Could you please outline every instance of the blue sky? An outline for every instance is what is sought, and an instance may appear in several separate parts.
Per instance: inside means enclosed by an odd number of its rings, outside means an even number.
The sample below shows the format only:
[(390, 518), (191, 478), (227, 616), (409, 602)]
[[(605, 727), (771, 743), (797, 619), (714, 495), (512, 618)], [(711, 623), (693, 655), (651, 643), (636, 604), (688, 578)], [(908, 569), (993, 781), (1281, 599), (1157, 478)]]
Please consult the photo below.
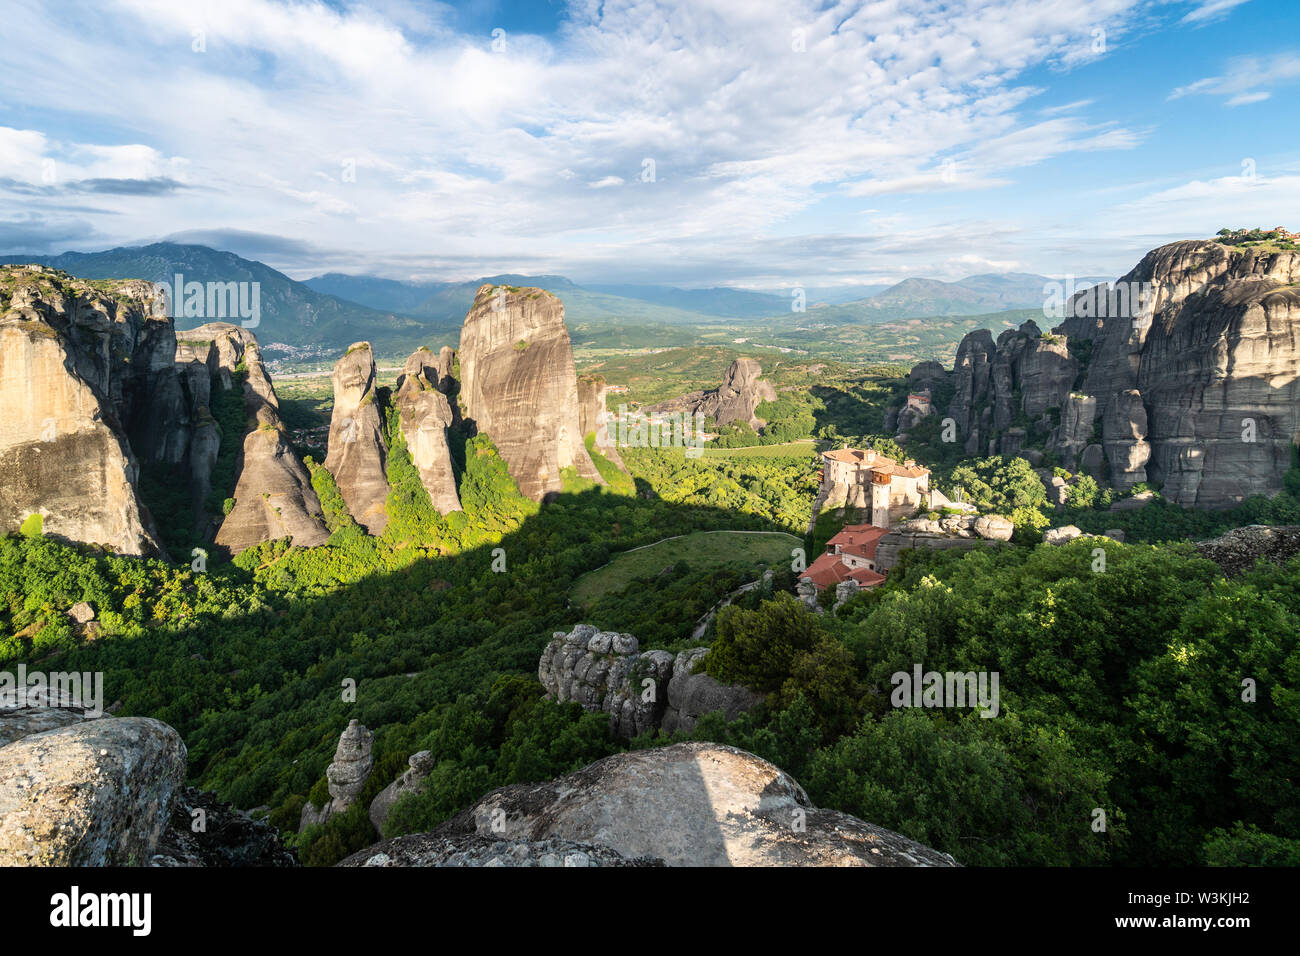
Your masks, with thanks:
[(1300, 5), (1290, 0), (893, 0), (763, 3), (752, 0), (420, 3), (122, 0), (81, 4), (8, 0), (0, 32), (0, 254), (89, 250), (168, 239), (203, 242), (260, 259), (299, 278), (330, 270), (422, 279), (461, 279), (502, 272), (562, 273), (576, 280), (778, 289), (1012, 271), (1065, 275), (1122, 274), (1151, 246), (1233, 225), (1300, 226)]

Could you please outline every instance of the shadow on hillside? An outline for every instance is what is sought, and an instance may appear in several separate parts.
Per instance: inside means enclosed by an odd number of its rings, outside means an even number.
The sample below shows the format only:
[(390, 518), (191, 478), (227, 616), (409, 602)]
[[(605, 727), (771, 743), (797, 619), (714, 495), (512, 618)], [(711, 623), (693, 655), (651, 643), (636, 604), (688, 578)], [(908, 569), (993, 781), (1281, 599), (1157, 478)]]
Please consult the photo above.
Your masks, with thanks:
[[(264, 594), (249, 574), (230, 564), (213, 565), (208, 582), (196, 581), (185, 588), (202, 613), (186, 628), (149, 627), (140, 637), (109, 636), (62, 654), (59, 668), (105, 672), (105, 701), (121, 701), (118, 713), (157, 717), (177, 728), (189, 747), (190, 778), (243, 808), (282, 805), (287, 795), (307, 796), (330, 762), (339, 734), (353, 718), (375, 731), (375, 773), (392, 774), (432, 731), (463, 736), (446, 742), (448, 752), (466, 751), (459, 765), (473, 769), (475, 747), (486, 755), (493, 743), (482, 726), (439, 730), (439, 721), (466, 700), (481, 702), (508, 680), (535, 680), (540, 653), (556, 631), (568, 631), (585, 617), (567, 598), (576, 579), (623, 551), (697, 530), (784, 531), (767, 520), (722, 509), (590, 491), (561, 495), (497, 541), (454, 555), (419, 558), (398, 567), (377, 568), (332, 591), (309, 593), (356, 557), (329, 546), (303, 551), (293, 549), (258, 570), (278, 591)], [(665, 613), (651, 580), (643, 599), (647, 620)], [(258, 598), (251, 611), (224, 604), (233, 595)], [(624, 602), (637, 606), (636, 583)], [(708, 607), (721, 595), (705, 594), (700, 599)], [(466, 806), (484, 793), (465, 791)], [(541, 685), (528, 692), (535, 701)]]

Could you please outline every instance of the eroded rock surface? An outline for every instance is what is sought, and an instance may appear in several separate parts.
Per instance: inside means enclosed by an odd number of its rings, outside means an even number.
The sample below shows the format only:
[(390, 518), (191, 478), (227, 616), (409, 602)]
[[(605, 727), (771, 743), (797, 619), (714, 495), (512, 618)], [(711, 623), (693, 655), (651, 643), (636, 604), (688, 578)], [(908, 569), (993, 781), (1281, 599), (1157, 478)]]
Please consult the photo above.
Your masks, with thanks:
[(562, 470), (572, 468), (579, 477), (604, 484), (585, 448), (572, 351), (561, 301), (542, 289), (485, 285), (480, 287), (462, 329), (459, 352), (461, 397), (468, 418), (493, 441), (522, 493), (537, 502), (562, 490)]
[(148, 864), (170, 820), (174, 797), (183, 784), (186, 767), (186, 749), (175, 729), (150, 718), (129, 717), (94, 720), (77, 720), (52, 730), (30, 734), (0, 748), (0, 865), (29, 866), (100, 866)]
[(289, 434), (280, 418), (278, 400), (254, 335), (245, 328), (225, 323), (211, 323), (186, 332), (186, 339), (211, 342), (216, 352), (217, 374), (222, 387), (241, 387), (249, 426), (236, 461), (235, 503), (216, 534), (215, 542), (235, 554), (261, 542), (289, 536), (298, 547), (323, 544), (328, 537), (318, 497), (311, 485), (310, 476), (292, 448)]
[(774, 401), (778, 395), (771, 384), (761, 379), (762, 371), (760, 363), (753, 358), (737, 358), (729, 367), (719, 388), (706, 391), (699, 391), (645, 408), (646, 413), (685, 413), (691, 415), (698, 413), (715, 420), (719, 426), (735, 421), (743, 421), (757, 430), (765, 423), (755, 416), (755, 410), (762, 401)]
[(626, 858), (611, 848), (594, 844), (555, 839), (535, 841), (494, 839), (474, 834), (444, 837), (427, 834), (412, 834), (381, 843), (348, 857), (337, 865), (345, 867), (616, 867), (664, 866), (658, 858)]
[(372, 350), (368, 342), (353, 343), (335, 366), (332, 377), (334, 399), (325, 467), (333, 477), (353, 519), (373, 534), (380, 534), (386, 528), (388, 519), (386, 507), (388, 488), (386, 467), (388, 447), (381, 410), (381, 397), (377, 388), (376, 369)]
[(161, 299), (147, 282), (123, 282), (108, 292), (55, 271), (37, 267), (0, 267), (0, 456), (0, 531), (13, 532), (32, 514), (42, 515), (43, 532), (76, 541), (105, 545), (124, 555), (161, 555), (162, 547), (147, 511), (138, 496), (139, 463), (127, 437), (127, 425), (136, 410), (135, 397), (172, 386), (166, 408), (153, 409), (164, 424), (150, 438), (155, 451), (172, 457), (184, 451), (185, 423), (174, 372), (158, 373), (154, 365), (157, 352), (175, 348), (174, 333)]
[(310, 825), (323, 824), (332, 817), (344, 812), (357, 801), (373, 769), (372, 745), (374, 735), (354, 718), (341, 734), (333, 760), (327, 767), (326, 776), (331, 800), (318, 809), (309, 801), (303, 807), (300, 822), (300, 832)]
[[(624, 857), (660, 859), (670, 866), (954, 866), (954, 859), (897, 834), (837, 811), (814, 808), (800, 785), (778, 768), (745, 751), (710, 743), (695, 742), (620, 754), (600, 760), (576, 772), (545, 783), (508, 786), (493, 792), (425, 837), (430, 840), (458, 840), (471, 836), (531, 843), (556, 839), (608, 847)], [(353, 866), (373, 859), (397, 840), (349, 858)]]
[(400, 418), (400, 426), (409, 453), (434, 508), (444, 515), (461, 510), (446, 430), (453, 422), (452, 410), (446, 396), (437, 386), (441, 372), (431, 352), (421, 349), (409, 357), (401, 374), (393, 401)]

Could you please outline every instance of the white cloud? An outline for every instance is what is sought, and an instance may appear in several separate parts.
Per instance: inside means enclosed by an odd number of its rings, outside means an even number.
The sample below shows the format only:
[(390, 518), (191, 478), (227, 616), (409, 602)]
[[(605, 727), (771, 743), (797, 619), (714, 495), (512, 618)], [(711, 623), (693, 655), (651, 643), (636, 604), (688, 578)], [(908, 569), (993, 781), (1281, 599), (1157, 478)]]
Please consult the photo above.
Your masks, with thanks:
[[(51, 123), (46, 129), (0, 131), (0, 168), (22, 168), (24, 182), (39, 179), (39, 159), (53, 150), (87, 179), (173, 180), (191, 187), (157, 202), (104, 194), (93, 224), (118, 243), (193, 230), (308, 238), (321, 258), (271, 261), (301, 274), (336, 267), (415, 275), (448, 270), (465, 276), (528, 268), (642, 271), (650, 282), (714, 269), (715, 283), (804, 271), (852, 282), (867, 271), (933, 271), (935, 243), (976, 249), (989, 263), (1026, 261), (1015, 237), (1035, 229), (1012, 214), (991, 223), (983, 206), (881, 212), (867, 226), (844, 196), (879, 197), (872, 205), (928, 201), (972, 204), (987, 192), (1000, 202), (1027, 169), (1073, 153), (1134, 149), (1147, 133), (1089, 114), (1096, 106), (1073, 90), (1066, 105), (1034, 109), (1050, 75), (1095, 60), (1092, 30), (1102, 23), (1111, 51), (1149, 14), (1147, 0), (795, 0), (781, 8), (745, 1), (573, 0), (560, 31), (543, 39), (507, 29), (504, 50), (494, 50), (491, 35), (459, 35), (445, 7), (395, 0), (370, 8), (321, 2), (132, 0), (86, 3), (32, 3), (4, 23), (0, 83)], [(1260, 96), (1266, 84), (1214, 91), (1225, 97)], [(70, 135), (92, 110), (94, 134)], [(791, 49), (794, 28), (804, 29), (805, 52)], [(193, 52), (194, 30), (203, 30), (205, 53)], [(654, 160), (654, 182), (641, 180), (646, 159)], [(857, 217), (838, 236), (835, 216)], [(55, 208), (54, 197), (23, 198)]]
[(1182, 18), (1181, 22), (1190, 24), (1203, 25), (1227, 15), (1234, 8), (1248, 2), (1248, 0), (1200, 0), (1194, 9), (1190, 11)]
[(1235, 106), (1262, 101), (1269, 97), (1270, 89), (1264, 89), (1300, 80), (1300, 53), (1286, 52), (1265, 58), (1241, 57), (1232, 59), (1225, 74), (1205, 78), (1175, 89), (1168, 95), (1170, 100), (1192, 95), (1206, 95), (1226, 97), (1226, 105)]

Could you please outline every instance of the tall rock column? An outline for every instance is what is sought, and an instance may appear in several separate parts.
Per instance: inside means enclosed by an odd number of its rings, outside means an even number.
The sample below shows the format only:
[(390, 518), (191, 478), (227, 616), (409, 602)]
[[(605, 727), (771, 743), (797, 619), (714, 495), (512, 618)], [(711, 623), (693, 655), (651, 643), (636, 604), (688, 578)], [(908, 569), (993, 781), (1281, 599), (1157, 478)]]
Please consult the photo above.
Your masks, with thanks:
[(443, 515), (461, 510), (447, 438), (447, 430), (453, 419), (451, 408), (445, 395), (430, 381), (430, 376), (440, 378), (437, 364), (429, 365), (433, 354), (421, 348), (408, 359), (398, 382), (394, 405), (400, 417), (400, 426), (409, 454), (434, 507)]
[(595, 433), (594, 446), (598, 452), (621, 469), (625, 469), (615, 438), (610, 432), (611, 416), (607, 407), (608, 386), (602, 376), (584, 376), (578, 380), (581, 427), (585, 444), (585, 435)]
[(376, 386), (376, 371), (372, 349), (368, 341), (353, 344), (335, 366), (332, 378), (334, 402), (325, 466), (333, 476), (353, 518), (372, 534), (380, 534), (387, 526), (386, 502), (388, 491), (386, 471), (387, 444)]
[(523, 495), (538, 501), (562, 490), (561, 470), (573, 467), (579, 476), (604, 484), (584, 445), (575, 368), (561, 301), (542, 289), (481, 285), (463, 326), (460, 343), (461, 395), (469, 419), (494, 442)]
[(218, 530), (215, 542), (235, 553), (264, 541), (290, 537), (294, 545), (307, 547), (323, 544), (328, 538), (319, 501), (312, 487), (309, 474), (292, 449), (289, 435), (279, 417), (277, 396), (262, 361), (255, 337), (247, 329), (227, 323), (213, 323), (185, 332), (187, 340), (210, 340), (216, 353), (219, 388), (241, 387), (249, 427), (236, 461), (235, 505)]

